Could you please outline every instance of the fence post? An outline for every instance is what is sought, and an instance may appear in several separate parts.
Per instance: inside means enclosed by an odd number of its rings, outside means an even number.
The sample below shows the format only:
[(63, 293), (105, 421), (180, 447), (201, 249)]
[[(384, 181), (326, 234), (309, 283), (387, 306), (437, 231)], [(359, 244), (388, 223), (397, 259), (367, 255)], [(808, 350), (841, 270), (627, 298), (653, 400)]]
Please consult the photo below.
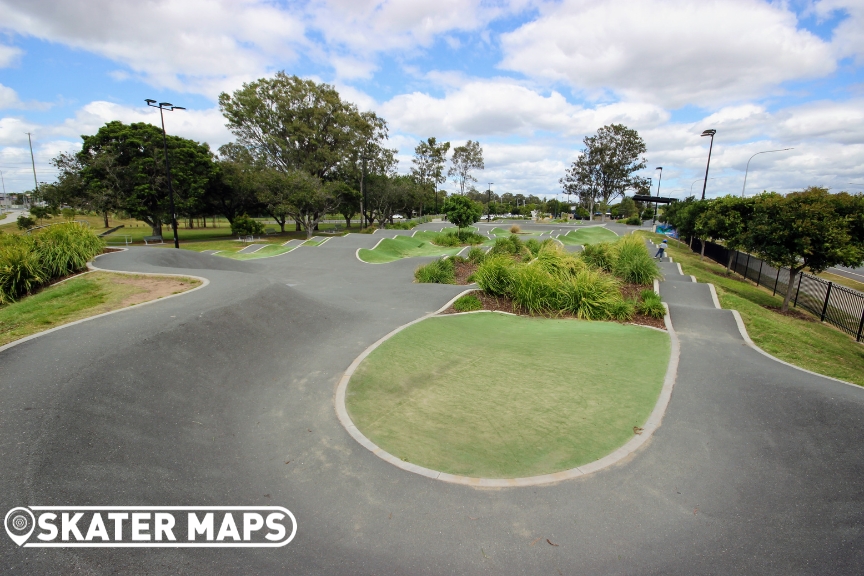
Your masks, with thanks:
[[(794, 304), (795, 305), (792, 306), (797, 307), (797, 305), (798, 295), (800, 291), (800, 287), (803, 276), (803, 272), (799, 272), (799, 280), (796, 292)], [(791, 276), (791, 267), (790, 269), (790, 278)]]
[(776, 296), (776, 291), (779, 280), (779, 276), (781, 272), (782, 268), (781, 266), (778, 270), (773, 291), (772, 296)]
[(748, 257), (745, 266), (744, 276), (746, 280), (747, 278), (748, 280), (749, 264), (751, 256), (748, 252)]
[(859, 325), (857, 334), (856, 341), (860, 342), (862, 337), (862, 331), (864, 331), (864, 310), (862, 310), (862, 317), (860, 322)]
[(820, 318), (820, 322), (824, 322), (827, 309), (828, 302), (833, 284), (834, 283), (829, 281), (824, 303)]
[(757, 287), (760, 285), (762, 268), (765, 261), (760, 259), (760, 265), (759, 270), (757, 276)]

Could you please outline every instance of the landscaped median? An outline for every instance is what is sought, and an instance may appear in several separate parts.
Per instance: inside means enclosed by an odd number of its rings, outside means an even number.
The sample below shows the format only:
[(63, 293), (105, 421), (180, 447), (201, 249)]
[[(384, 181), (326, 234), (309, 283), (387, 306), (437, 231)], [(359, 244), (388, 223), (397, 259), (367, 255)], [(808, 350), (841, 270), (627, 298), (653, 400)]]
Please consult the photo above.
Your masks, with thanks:
[(572, 230), (565, 235), (560, 235), (557, 239), (566, 245), (586, 245), (604, 242), (614, 242), (618, 237), (615, 233), (604, 227), (598, 226), (592, 226), (575, 230)]
[(619, 448), (638, 434), (658, 402), (670, 356), (670, 335), (650, 328), (606, 322), (522, 317), (497, 313), (478, 313), (429, 318), (400, 331), (372, 351), (360, 364), (348, 384), (345, 396), (347, 411), (355, 426), (372, 442), (400, 460), (432, 470), (468, 477), (523, 478), (567, 470), (598, 460)]
[(485, 238), (470, 231), (464, 230), (457, 233), (455, 230), (446, 232), (418, 232), (412, 236), (398, 236), (394, 238), (384, 238), (375, 246), (371, 249), (360, 248), (356, 254), (360, 260), (367, 263), (379, 264), (392, 262), (404, 258), (414, 257), (445, 256), (452, 256), (458, 253), (466, 246), (481, 244), (487, 241)]

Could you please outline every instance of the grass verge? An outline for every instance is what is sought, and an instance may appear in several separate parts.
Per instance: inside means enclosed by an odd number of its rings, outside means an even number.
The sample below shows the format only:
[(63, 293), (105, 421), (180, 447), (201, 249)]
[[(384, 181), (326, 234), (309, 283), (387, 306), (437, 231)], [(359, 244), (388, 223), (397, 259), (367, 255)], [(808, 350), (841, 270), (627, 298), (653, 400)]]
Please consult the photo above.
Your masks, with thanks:
[[(700, 261), (699, 256), (682, 243), (671, 241), (667, 253), (676, 262), (680, 263), (685, 274), (694, 275), (698, 281), (715, 284), (722, 308), (738, 310), (753, 342), (769, 354), (789, 363), (814, 372), (864, 386), (864, 347), (845, 334), (806, 312), (793, 316), (778, 314), (783, 298), (772, 295), (770, 290), (759, 287), (735, 274), (727, 275), (724, 267), (708, 259)], [(664, 237), (649, 232), (639, 231), (656, 242)]]
[[(652, 411), (661, 390), (670, 351), (669, 336), (655, 330), (613, 323), (517, 317), (493, 313), (431, 318), (407, 328), (377, 348), (364, 360), (349, 382), (346, 400), (348, 412), (357, 427), (375, 443), (398, 458), (432, 469), (461, 475), (498, 478), (531, 476), (569, 469), (608, 455), (634, 436), (634, 426), (642, 426)], [(530, 344), (543, 341), (542, 354)], [(549, 371), (549, 358), (554, 358), (557, 369)]]
[(603, 242), (614, 242), (618, 237), (615, 233), (603, 227), (594, 226), (582, 229), (570, 231), (565, 235), (557, 237), (564, 245), (582, 245), (593, 244)]
[(0, 346), (29, 335), (77, 320), (188, 290), (200, 284), (200, 280), (178, 277), (133, 275), (104, 272), (92, 272), (49, 287), (14, 303), (0, 307)]

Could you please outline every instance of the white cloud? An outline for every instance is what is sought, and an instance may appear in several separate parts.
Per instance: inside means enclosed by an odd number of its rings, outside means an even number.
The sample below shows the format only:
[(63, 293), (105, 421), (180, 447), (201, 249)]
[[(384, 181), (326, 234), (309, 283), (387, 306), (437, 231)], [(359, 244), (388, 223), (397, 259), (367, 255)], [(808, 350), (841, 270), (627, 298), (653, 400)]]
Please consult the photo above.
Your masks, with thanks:
[(304, 26), (298, 17), (264, 2), (223, 0), (215, 2), (201, 0), (140, 2), (132, 0), (71, 0), (59, 3), (48, 0), (9, 0), (0, 5), (0, 27), (19, 33), (87, 50), (124, 64), (154, 86), (205, 93), (212, 97), (221, 89), (235, 87), (242, 81), (257, 77), (266, 72), (274, 61), (290, 61), (297, 45), (304, 42)]
[(0, 84), (0, 110), (12, 108), (17, 108), (21, 106), (20, 100), (15, 90), (4, 85)]
[(0, 45), (0, 68), (8, 67), (15, 63), (23, 53), (19, 48), (5, 45)]
[(395, 129), (417, 134), (442, 134), (475, 138), (489, 136), (516, 135), (529, 136), (539, 131), (556, 132), (571, 136), (592, 132), (604, 124), (619, 122), (638, 127), (654, 126), (668, 120), (668, 113), (654, 105), (639, 103), (616, 103), (588, 109), (569, 103), (560, 93), (552, 91), (547, 97), (529, 88), (507, 80), (490, 81), (472, 80), (438, 98), (419, 92), (397, 96), (381, 105), (382, 114)]
[(808, 32), (798, 29), (796, 16), (782, 3), (768, 3), (758, 0), (727, 0), (723, 2), (705, 2), (690, 0), (606, 0), (571, 0), (546, 8), (540, 18), (502, 36), (503, 60), (501, 66), (533, 77), (565, 82), (595, 97), (608, 90), (625, 99), (652, 102), (674, 107), (690, 104), (705, 106), (763, 95), (786, 81), (818, 77), (831, 73), (836, 67), (832, 46)]

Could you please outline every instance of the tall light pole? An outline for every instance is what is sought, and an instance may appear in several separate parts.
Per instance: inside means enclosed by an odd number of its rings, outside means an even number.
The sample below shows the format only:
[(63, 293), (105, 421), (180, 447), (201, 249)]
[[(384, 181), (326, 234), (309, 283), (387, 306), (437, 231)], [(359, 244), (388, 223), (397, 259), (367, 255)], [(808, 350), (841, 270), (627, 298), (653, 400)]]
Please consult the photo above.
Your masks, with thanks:
[(706, 136), (710, 136), (711, 140), (709, 151), (708, 160), (706, 166), (706, 170), (703, 185), (703, 189), (701, 199), (704, 200), (706, 192), (708, 176), (710, 165), (711, 154), (713, 149), (713, 138), (716, 133), (716, 129), (709, 129), (704, 131), (701, 135), (702, 137)]
[(174, 236), (174, 242), (175, 248), (179, 249), (179, 245), (178, 230), (172, 183), (171, 178), (170, 167), (167, 149), (167, 139), (164, 122), (164, 110), (172, 111), (177, 110), (185, 110), (184, 107), (175, 106), (170, 103), (162, 102), (157, 104), (155, 99), (144, 99), (148, 106), (160, 109), (160, 116), (163, 134), (163, 146), (165, 163), (166, 175), (168, 183), (172, 228)]
[[(658, 183), (657, 198), (660, 194), (660, 188), (662, 181), (662, 173), (663, 167), (658, 167), (654, 170), (659, 170), (660, 172)], [(656, 219), (658, 204), (655, 200), (655, 207), (653, 212), (652, 225), (656, 225)]]
[(492, 221), (491, 220), (491, 187), (494, 183), (489, 182), (488, 185), (487, 191), (488, 195), (487, 200), (487, 223)]
[(747, 176), (749, 171), (749, 164), (752, 159), (757, 155), (761, 154), (777, 152), (791, 150), (795, 148), (787, 148), (785, 149), (771, 150), (758, 152), (752, 155), (748, 160), (747, 165), (745, 171), (745, 175), (744, 182), (742, 188), (742, 198), (744, 197), (746, 185)]
[(28, 140), (31, 157), (31, 164), (33, 172), (34, 182), (34, 199), (38, 201), (38, 185), (36, 173), (35, 168), (35, 161), (32, 146), (31, 133), (27, 132)]
[(366, 155), (361, 155), (362, 166), (361, 169), (361, 228), (365, 229), (368, 225), (368, 222), (366, 218), (366, 210), (368, 210), (368, 201), (365, 184), (365, 178), (367, 166), (367, 161), (371, 158)]

